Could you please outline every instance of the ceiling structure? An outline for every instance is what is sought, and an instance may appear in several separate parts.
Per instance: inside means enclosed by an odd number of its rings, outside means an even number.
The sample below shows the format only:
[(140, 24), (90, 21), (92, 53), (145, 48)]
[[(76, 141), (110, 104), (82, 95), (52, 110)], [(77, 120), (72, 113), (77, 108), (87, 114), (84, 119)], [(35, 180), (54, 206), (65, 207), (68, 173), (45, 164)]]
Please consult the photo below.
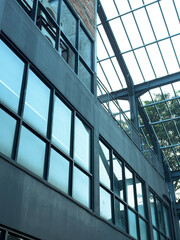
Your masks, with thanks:
[[(108, 108), (112, 115), (117, 121), (121, 121), (125, 124), (125, 116), (121, 109), (125, 112), (150, 145), (154, 146), (158, 144), (168, 162), (169, 166), (171, 170), (180, 170), (180, 0), (102, 0), (98, 4), (97, 39), (97, 64), (98, 86), (98, 96), (101, 102)], [(139, 122), (136, 121), (139, 115)]]

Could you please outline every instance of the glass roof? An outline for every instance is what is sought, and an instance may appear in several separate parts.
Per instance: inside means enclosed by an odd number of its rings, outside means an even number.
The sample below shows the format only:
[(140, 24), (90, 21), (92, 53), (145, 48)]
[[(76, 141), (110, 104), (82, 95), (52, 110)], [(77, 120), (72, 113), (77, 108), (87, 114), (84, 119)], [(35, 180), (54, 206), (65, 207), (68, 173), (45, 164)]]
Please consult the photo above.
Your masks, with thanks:
[[(180, 72), (180, 0), (100, 0), (102, 6), (105, 12), (109, 24), (115, 37), (119, 47), (120, 53), (124, 60), (133, 81), (134, 85), (161, 78), (161, 77), (168, 76), (174, 73)], [(180, 169), (180, 80), (160, 87), (152, 89), (139, 98), (141, 104), (148, 116), (149, 122), (158, 140), (162, 150), (167, 159), (172, 170)], [(98, 78), (101, 83), (98, 87), (98, 96), (105, 93), (102, 87), (102, 83), (109, 92), (127, 88), (126, 80), (119, 65), (114, 52), (104, 28), (98, 16), (97, 23), (97, 72)], [(124, 100), (116, 100), (117, 104), (124, 110), (129, 118), (129, 102)], [(145, 128), (141, 120), (140, 122), (141, 131), (145, 138), (149, 141)], [(118, 113), (112, 106), (111, 110), (114, 115)]]

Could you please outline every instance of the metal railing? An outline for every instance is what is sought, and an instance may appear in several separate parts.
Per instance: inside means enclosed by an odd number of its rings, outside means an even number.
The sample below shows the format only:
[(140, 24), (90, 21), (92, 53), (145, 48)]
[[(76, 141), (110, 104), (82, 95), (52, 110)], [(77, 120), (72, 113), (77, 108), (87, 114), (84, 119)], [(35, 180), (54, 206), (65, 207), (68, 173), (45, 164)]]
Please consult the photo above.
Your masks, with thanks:
[(101, 91), (109, 96), (109, 101), (105, 102), (106, 103), (101, 102), (99, 98), (97, 99), (99, 100), (101, 104), (107, 112), (115, 121), (118, 125), (120, 127), (139, 149), (143, 154), (148, 161), (152, 163), (155, 163), (156, 161), (160, 161), (158, 157), (153, 150), (144, 137), (138, 131), (133, 124), (129, 119), (118, 103), (118, 101), (114, 99), (107, 89), (103, 84), (99, 78), (97, 78), (97, 84), (99, 88)]

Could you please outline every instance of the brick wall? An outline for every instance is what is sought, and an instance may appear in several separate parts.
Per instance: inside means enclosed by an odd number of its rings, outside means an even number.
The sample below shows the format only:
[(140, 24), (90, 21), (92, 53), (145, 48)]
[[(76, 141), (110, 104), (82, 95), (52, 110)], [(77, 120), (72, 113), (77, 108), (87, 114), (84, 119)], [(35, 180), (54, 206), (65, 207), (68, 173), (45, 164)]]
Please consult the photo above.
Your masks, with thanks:
[(94, 37), (95, 31), (95, 0), (69, 0), (76, 11), (80, 17), (82, 21), (83, 21), (87, 28), (90, 32), (92, 35), (92, 37)]

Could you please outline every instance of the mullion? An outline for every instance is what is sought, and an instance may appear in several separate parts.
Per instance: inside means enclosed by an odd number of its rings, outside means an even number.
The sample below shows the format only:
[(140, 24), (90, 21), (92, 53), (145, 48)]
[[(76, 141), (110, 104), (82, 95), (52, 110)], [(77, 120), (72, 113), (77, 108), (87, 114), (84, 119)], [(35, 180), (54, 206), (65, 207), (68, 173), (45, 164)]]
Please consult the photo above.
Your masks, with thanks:
[[(165, 20), (164, 14), (161, 7), (161, 5), (158, 1), (158, 3), (163, 19), (164, 23), (166, 27), (166, 29), (168, 33), (169, 37), (170, 36), (169, 27), (168, 29), (167, 22)], [(173, 49), (174, 54), (177, 62), (180, 68), (180, 63), (177, 56), (174, 46), (174, 45), (171, 38), (170, 39), (171, 45)]]
[[(164, 66), (166, 70), (167, 74), (169, 74), (167, 67), (165, 63), (164, 56), (163, 58), (162, 52), (160, 48), (159, 43), (156, 36), (152, 23), (147, 10), (146, 6), (144, 7), (149, 21), (152, 31), (156, 41), (156, 43), (158, 47), (158, 49), (160, 53)], [(142, 1), (144, 5), (144, 0), (142, 0)]]

